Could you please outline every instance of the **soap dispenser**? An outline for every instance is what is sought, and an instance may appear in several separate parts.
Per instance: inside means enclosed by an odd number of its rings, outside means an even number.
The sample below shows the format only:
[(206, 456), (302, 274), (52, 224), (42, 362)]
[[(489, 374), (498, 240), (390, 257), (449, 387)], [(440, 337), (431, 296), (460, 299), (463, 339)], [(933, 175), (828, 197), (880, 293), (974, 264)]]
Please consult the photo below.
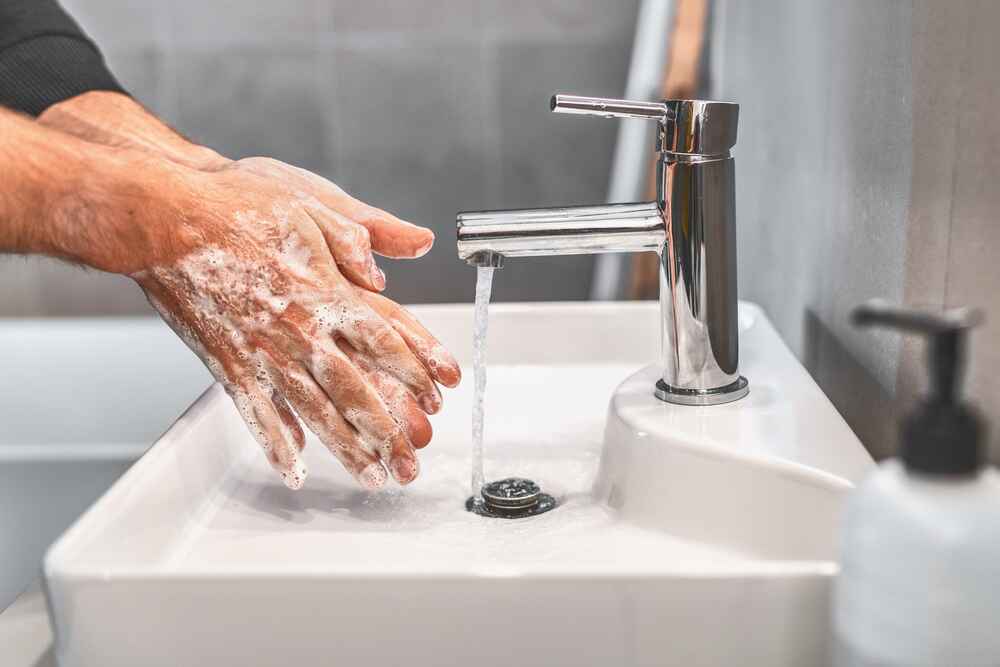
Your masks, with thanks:
[(841, 532), (840, 571), (833, 589), (833, 648), (835, 665), (969, 667), (1000, 666), (1000, 474), (984, 463), (985, 428), (976, 410), (961, 400), (960, 391), (967, 332), (982, 319), (976, 310), (960, 309), (937, 314), (899, 308), (874, 300), (854, 310), (853, 321), (858, 326), (881, 325), (926, 336), (930, 377), (930, 393), (902, 423), (899, 458), (886, 460), (849, 496)]

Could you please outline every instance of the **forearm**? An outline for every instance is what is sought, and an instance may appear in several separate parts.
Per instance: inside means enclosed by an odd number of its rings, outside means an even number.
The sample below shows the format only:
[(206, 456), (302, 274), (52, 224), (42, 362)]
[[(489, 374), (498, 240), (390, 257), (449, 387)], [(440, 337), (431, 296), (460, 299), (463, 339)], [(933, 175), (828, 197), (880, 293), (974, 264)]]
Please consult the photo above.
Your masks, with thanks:
[(117, 147), (125, 147), (144, 151), (195, 169), (206, 170), (216, 170), (231, 161), (206, 147), (191, 142), (168, 126), (130, 97), (120, 93), (105, 91), (92, 91), (72, 98), (50, 107), (39, 117), (39, 122), (46, 126), (75, 136), (86, 141)]
[(163, 187), (163, 179), (175, 176), (180, 184), (180, 174), (154, 165), (140, 152), (116, 149), (86, 142), (45, 127), (25, 116), (0, 108), (0, 160), (4, 165), (3, 187), (0, 191), (0, 252), (49, 255), (113, 272), (128, 273), (142, 269), (149, 262), (152, 250), (170, 240), (170, 234), (163, 223), (172, 215), (182, 217), (182, 211), (170, 211), (163, 199), (151, 196), (155, 187)]

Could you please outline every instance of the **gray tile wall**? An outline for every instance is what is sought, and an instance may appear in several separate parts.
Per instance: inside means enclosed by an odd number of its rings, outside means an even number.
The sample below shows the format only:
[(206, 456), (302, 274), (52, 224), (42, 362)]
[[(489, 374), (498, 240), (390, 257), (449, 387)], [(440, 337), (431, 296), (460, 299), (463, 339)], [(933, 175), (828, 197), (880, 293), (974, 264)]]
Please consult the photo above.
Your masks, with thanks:
[(864, 442), (883, 442), (894, 432), (892, 396), (899, 353), (899, 339), (889, 334), (853, 331), (847, 318), (851, 307), (876, 295), (899, 302), (903, 295), (906, 228), (910, 183), (910, 11), (908, 3), (840, 3), (769, 0), (757, 4), (722, 0), (717, 8), (721, 26), (715, 38), (718, 95), (741, 103), (740, 139), (736, 149), (740, 285), (742, 297), (762, 304), (794, 352), (799, 356)]
[[(62, 0), (102, 48), (112, 68), (139, 100), (187, 135), (232, 156), (269, 155), (318, 171), (364, 199), (435, 230), (439, 240), (431, 254), (418, 262), (386, 262), (390, 295), (403, 302), (468, 301), (473, 295), (473, 271), (454, 258), (453, 220), (457, 210), (599, 202), (605, 198), (614, 136), (614, 124), (549, 115), (547, 101), (555, 89), (619, 97), (624, 89), (638, 0), (296, 0), (249, 2), (240, 0)], [(0, 258), (0, 316), (147, 312), (142, 297), (128, 280), (57, 265), (51, 261)], [(554, 261), (514, 262), (495, 282), (495, 295), (500, 300), (578, 299), (587, 297), (593, 262), (587, 257)]]
[(718, 95), (740, 101), (742, 118), (736, 158), (741, 296), (762, 303), (789, 344), (875, 456), (886, 456), (897, 450), (897, 418), (926, 386), (922, 343), (902, 342), (896, 334), (851, 329), (847, 318), (852, 306), (875, 296), (935, 307), (970, 304), (985, 307), (989, 323), (974, 334), (969, 392), (993, 419), (993, 461), (1000, 461), (1000, 278), (997, 174), (1000, 170), (1000, 130), (993, 113), (1000, 101), (1000, 45), (993, 35), (1000, 20), (1000, 5), (988, 1), (949, 3), (927, 1), (882, 3), (781, 0), (718, 0), (712, 56)]
[[(949, 307), (971, 305), (984, 308), (987, 322), (972, 334), (967, 384), (969, 393), (992, 422), (990, 437), (993, 462), (1000, 463), (1000, 249), (1000, 178), (1000, 127), (995, 113), (1000, 101), (1000, 44), (995, 33), (1000, 21), (1000, 4), (987, 0), (953, 3), (928, 2), (917, 3), (914, 13), (914, 146), (921, 151), (914, 161), (913, 193), (922, 195), (911, 209), (906, 290), (913, 301)], [(900, 365), (899, 387), (901, 396), (908, 398), (926, 385), (922, 349), (915, 345), (906, 347)]]

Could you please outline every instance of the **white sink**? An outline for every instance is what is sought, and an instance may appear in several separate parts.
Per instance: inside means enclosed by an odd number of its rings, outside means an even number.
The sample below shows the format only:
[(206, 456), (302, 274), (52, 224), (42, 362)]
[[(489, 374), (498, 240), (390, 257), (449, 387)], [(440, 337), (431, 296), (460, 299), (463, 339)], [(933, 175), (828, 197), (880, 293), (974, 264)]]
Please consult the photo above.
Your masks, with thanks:
[[(530, 476), (562, 501), (554, 512), (522, 520), (484, 519), (462, 509), (468, 491), (471, 378), (448, 395), (430, 447), (421, 453), (422, 477), (409, 487), (366, 496), (314, 440), (306, 448), (311, 474), (305, 490), (289, 492), (273, 474), (220, 388), (210, 389), (49, 552), (44, 567), (62, 667), (98, 666), (351, 664), (392, 665), (813, 665), (825, 662), (828, 584), (832, 573), (836, 516), (845, 492), (872, 464), (862, 446), (754, 305), (740, 304), (742, 369), (752, 384), (749, 398), (727, 405), (701, 408), (666, 405), (651, 396), (656, 369), (643, 368), (658, 357), (658, 314), (656, 304), (503, 305), (492, 308), (487, 401), (487, 477)], [(416, 313), (466, 363), (471, 357), (471, 308), (466, 306), (414, 307)]]

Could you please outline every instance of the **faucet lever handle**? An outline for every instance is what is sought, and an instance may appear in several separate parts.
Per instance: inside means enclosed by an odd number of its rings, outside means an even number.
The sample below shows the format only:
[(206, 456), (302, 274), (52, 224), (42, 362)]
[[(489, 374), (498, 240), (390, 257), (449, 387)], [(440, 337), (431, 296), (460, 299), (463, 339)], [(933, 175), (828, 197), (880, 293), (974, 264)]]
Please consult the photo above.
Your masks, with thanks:
[(594, 115), (610, 118), (616, 117), (650, 119), (665, 122), (672, 116), (671, 111), (665, 103), (589, 97), (563, 94), (556, 94), (551, 97), (550, 107), (553, 112), (588, 115)]

